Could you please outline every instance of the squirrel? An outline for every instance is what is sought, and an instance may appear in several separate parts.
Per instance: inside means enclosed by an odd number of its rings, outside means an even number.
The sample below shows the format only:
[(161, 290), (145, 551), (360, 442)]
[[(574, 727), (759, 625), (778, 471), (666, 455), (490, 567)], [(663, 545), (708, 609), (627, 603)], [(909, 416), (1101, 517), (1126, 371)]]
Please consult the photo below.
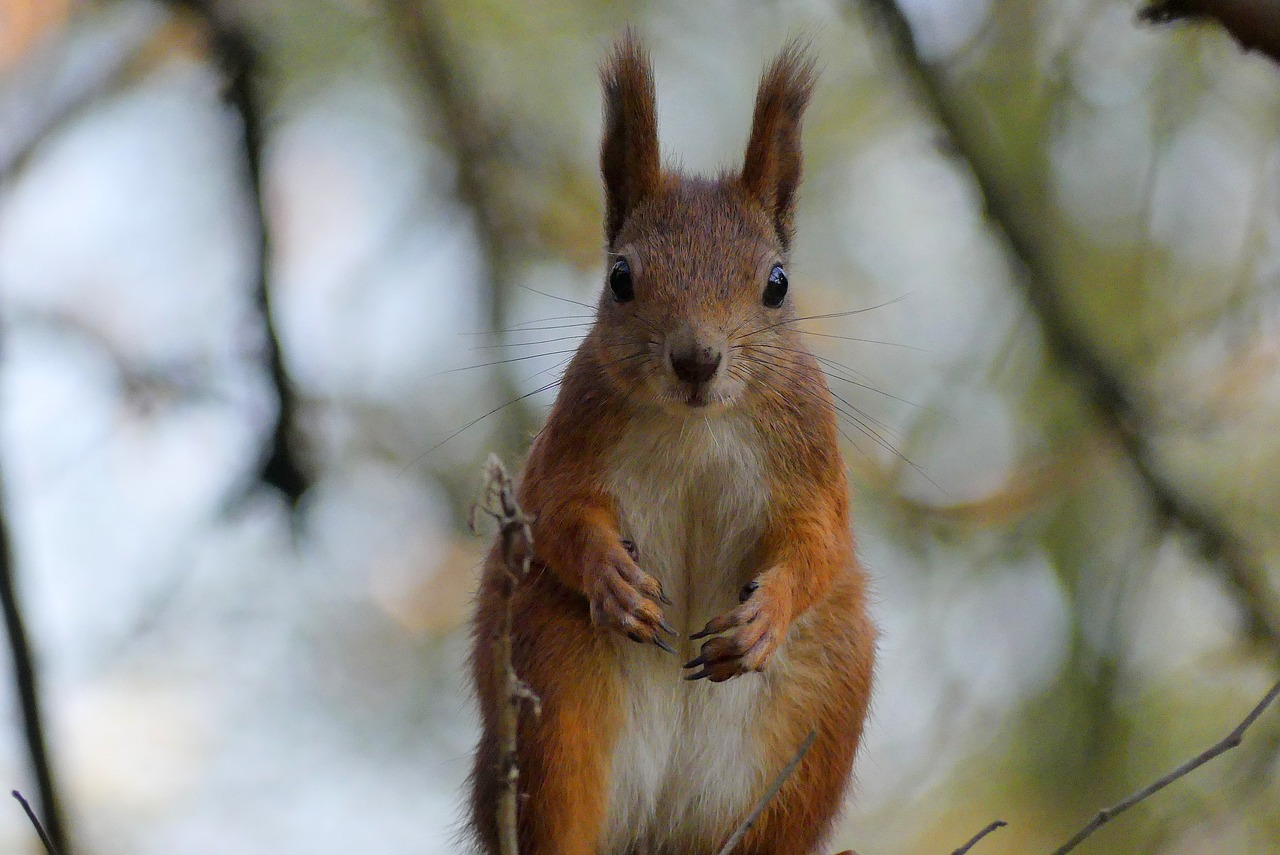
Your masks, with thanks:
[[(548, 420), (532, 444), (518, 488), (519, 502), (532, 521), (531, 572), (511, 592), (513, 670), (540, 700), (540, 713), (522, 707), (518, 730), (518, 838), (521, 855), (711, 855), (723, 846), (811, 732), (813, 745), (734, 850), (735, 855), (811, 855), (827, 834), (843, 801), (870, 697), (876, 631), (866, 612), (866, 577), (854, 553), (845, 470), (837, 442), (836, 413), (825, 376), (799, 337), (787, 274), (802, 165), (801, 121), (815, 82), (814, 62), (803, 43), (790, 41), (761, 77), (742, 171), (703, 179), (664, 169), (660, 162), (652, 62), (633, 31), (618, 38), (603, 66), (604, 127), (601, 151), (608, 272), (592, 325), (568, 367)], [(471, 780), (471, 823), (480, 851), (498, 853), (496, 804), (509, 767), (499, 748), (499, 720), (508, 699), (493, 672), (493, 649), (505, 607), (503, 550), (496, 544), (483, 567), (473, 625), (472, 674), (483, 715)]]

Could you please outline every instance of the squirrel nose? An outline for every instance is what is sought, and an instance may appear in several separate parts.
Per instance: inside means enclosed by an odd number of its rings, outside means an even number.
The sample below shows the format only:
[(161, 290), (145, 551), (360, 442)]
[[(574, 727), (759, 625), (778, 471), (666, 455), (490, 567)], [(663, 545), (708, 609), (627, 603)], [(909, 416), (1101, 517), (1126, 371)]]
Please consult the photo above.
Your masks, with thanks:
[(714, 376), (722, 360), (722, 355), (719, 349), (711, 346), (694, 347), (671, 354), (671, 363), (673, 372), (678, 379), (685, 383), (694, 384), (706, 383)]

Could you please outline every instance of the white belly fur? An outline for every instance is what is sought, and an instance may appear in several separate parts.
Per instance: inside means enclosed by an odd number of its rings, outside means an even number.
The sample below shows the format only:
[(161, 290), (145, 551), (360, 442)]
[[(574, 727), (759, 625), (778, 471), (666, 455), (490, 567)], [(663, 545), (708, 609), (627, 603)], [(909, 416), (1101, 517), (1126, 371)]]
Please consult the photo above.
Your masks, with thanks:
[(677, 420), (660, 417), (636, 429), (617, 451), (610, 488), (619, 506), (622, 536), (637, 543), (640, 566), (660, 580), (674, 603), (664, 613), (680, 634), (677, 657), (619, 638), (625, 717), (613, 757), (605, 853), (661, 852), (668, 847), (682, 850), (698, 841), (709, 848), (720, 843), (721, 829), (734, 827), (751, 807), (768, 773), (764, 770), (755, 721), (765, 701), (769, 683), (756, 673), (718, 684), (685, 681), (681, 665), (696, 653), (696, 643), (687, 639), (710, 618), (736, 606), (741, 586), (758, 572), (756, 552), (763, 529), (768, 496), (753, 425), (732, 413), (704, 419)]

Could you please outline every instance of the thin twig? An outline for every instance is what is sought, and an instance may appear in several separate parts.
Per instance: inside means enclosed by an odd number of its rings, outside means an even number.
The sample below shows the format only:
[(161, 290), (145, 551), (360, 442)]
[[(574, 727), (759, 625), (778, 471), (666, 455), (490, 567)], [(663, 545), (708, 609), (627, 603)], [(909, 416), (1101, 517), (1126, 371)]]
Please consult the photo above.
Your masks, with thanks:
[(70, 853), (44, 732), (38, 675), (33, 662), (33, 655), (18, 600), (7, 520), (0, 508), (0, 597), (14, 669), (14, 680), (19, 702), (28, 757), (35, 779), (41, 807), (49, 833), (41, 835), (47, 846), (56, 852)]
[(254, 294), (262, 328), (264, 353), (269, 377), (276, 395), (278, 410), (257, 474), (258, 480), (280, 491), (295, 508), (310, 484), (298, 460), (292, 437), (298, 400), (284, 364), (282, 350), (272, 311), (272, 293), (269, 264), (270, 244), (262, 187), (262, 163), (265, 137), (262, 106), (255, 83), (259, 65), (258, 54), (247, 30), (220, 10), (219, 5), (211, 0), (165, 0), (173, 8), (190, 10), (202, 21), (209, 34), (213, 57), (224, 78), (226, 100), (242, 122), (241, 156), (250, 194), (248, 213), (255, 244), (255, 271)]
[(19, 802), (49, 855), (59, 855), (59, 849), (53, 842), (49, 834), (28, 802), (17, 789), (10, 794)]
[(810, 732), (793, 757), (781, 771), (747, 816), (719, 851), (717, 855), (729, 855), (748, 832), (800, 763), (812, 746), (817, 736), (817, 730)]
[(1054, 851), (1052, 855), (1065, 855), (1099, 828), (1118, 815), (1213, 759), (1240, 744), (1245, 732), (1280, 695), (1280, 683), (1277, 683), (1240, 723), (1224, 738), (1200, 754), (1184, 763), (1149, 785), (1137, 791), (1115, 805), (1099, 812), (1078, 832), (1066, 843)]
[(498, 522), (505, 566), (507, 571), (501, 591), (504, 609), (502, 626), (494, 639), (494, 676), (499, 685), (505, 686), (499, 733), (499, 751), (502, 767), (502, 786), (497, 801), (496, 816), (500, 855), (518, 855), (518, 833), (517, 816), (519, 771), (517, 749), (519, 711), (523, 703), (529, 703), (534, 716), (540, 714), (540, 699), (517, 675), (512, 662), (513, 594), (515, 587), (528, 574), (532, 557), (532, 519), (524, 514), (515, 497), (513, 484), (500, 460), (492, 453), (486, 463), (482, 496), (472, 508), (470, 523), (475, 532), (477, 511), (483, 513)]
[(995, 831), (1008, 825), (1007, 821), (1001, 820), (995, 820), (989, 824), (975, 835), (965, 844), (961, 847), (955, 850), (951, 855), (965, 855), (978, 843), (988, 835)]
[(1164, 471), (1149, 435), (1152, 417), (1117, 369), (1064, 303), (1045, 249), (1020, 213), (1013, 189), (1000, 179), (999, 166), (980, 156), (982, 129), (963, 115), (946, 96), (942, 74), (920, 58), (910, 27), (898, 4), (889, 0), (851, 0), (856, 4), (874, 9), (900, 64), (914, 77), (927, 106), (973, 174), (991, 222), (1003, 233), (1021, 274), (1015, 278), (1022, 286), (1029, 305), (1036, 316), (1054, 361), (1073, 375), (1101, 423), (1117, 441), (1145, 490), (1158, 519), (1190, 534), (1205, 559), (1221, 568), (1236, 595), (1234, 599), (1243, 614), (1249, 637), (1275, 651), (1280, 651), (1280, 606), (1273, 601), (1258, 550), (1235, 532), (1206, 505), (1193, 499)]

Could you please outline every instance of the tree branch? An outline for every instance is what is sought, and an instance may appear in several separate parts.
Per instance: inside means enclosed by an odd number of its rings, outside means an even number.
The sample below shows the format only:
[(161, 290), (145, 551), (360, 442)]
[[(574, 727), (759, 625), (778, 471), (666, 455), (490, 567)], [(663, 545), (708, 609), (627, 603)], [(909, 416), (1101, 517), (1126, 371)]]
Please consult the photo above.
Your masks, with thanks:
[(987, 836), (995, 831), (1008, 825), (1007, 821), (1001, 820), (995, 820), (990, 823), (975, 835), (965, 844), (953, 852), (952, 855), (965, 855), (975, 846)]
[(68, 839), (49, 757), (42, 718), (39, 680), (18, 599), (7, 518), (0, 508), (0, 606), (3, 610), (8, 642), (13, 661), (15, 686), (18, 697), (28, 758), (36, 784), (47, 835), (46, 843), (54, 852), (69, 855)]
[(748, 832), (768, 805), (777, 794), (811, 748), (817, 736), (817, 730), (810, 732), (792, 758), (779, 773), (748, 815), (741, 823), (732, 835), (719, 850), (719, 855), (729, 855)]
[(51, 838), (47, 830), (26, 799), (18, 790), (14, 790), (11, 794), (19, 803), (29, 820), (49, 855), (60, 855), (60, 851)]
[(1085, 826), (1063, 845), (1054, 851), (1053, 855), (1065, 855), (1099, 828), (1120, 814), (1177, 780), (1183, 777), (1213, 759), (1240, 744), (1245, 732), (1280, 694), (1280, 683), (1277, 683), (1238, 725), (1224, 738), (1197, 756), (1187, 761), (1149, 785), (1132, 794), (1120, 802), (1099, 812)]
[(244, 27), (223, 13), (213, 0), (165, 0), (174, 9), (191, 11), (208, 30), (213, 58), (225, 80), (225, 99), (242, 121), (242, 140), (241, 155), (250, 191), (249, 217), (255, 240), (256, 263), (254, 289), (256, 305), (262, 326), (266, 366), (277, 399), (278, 409), (258, 473), (258, 480), (279, 490), (294, 508), (309, 485), (309, 480), (298, 460), (293, 438), (297, 399), (284, 364), (282, 349), (273, 316), (270, 271), (270, 238), (263, 199), (262, 176), (262, 158), (264, 143), (263, 109), (255, 85), (259, 61), (252, 39)]
[[(1054, 851), (1051, 855), (1066, 855), (1097, 830), (1120, 814), (1172, 783), (1189, 774), (1208, 762), (1240, 744), (1245, 733), (1265, 711), (1280, 695), (1280, 683), (1277, 683), (1229, 734), (1198, 755), (1185, 762), (1150, 784), (1133, 793), (1118, 803), (1100, 811), (1068, 841)], [(952, 855), (964, 855), (988, 834), (1008, 823), (998, 820), (989, 825), (960, 849), (956, 850)]]
[(921, 59), (908, 23), (899, 6), (891, 0), (863, 0), (873, 8), (899, 63), (912, 75), (931, 112), (971, 170), (983, 198), (991, 222), (1004, 236), (1022, 275), (1016, 277), (1040, 325), (1053, 360), (1072, 374), (1100, 422), (1117, 441), (1145, 490), (1158, 519), (1191, 535), (1204, 559), (1220, 567), (1235, 592), (1250, 638), (1280, 652), (1280, 605), (1273, 603), (1257, 548), (1238, 535), (1209, 508), (1189, 497), (1163, 470), (1148, 435), (1151, 418), (1118, 371), (1064, 305), (1051, 264), (1032, 231), (1018, 215), (1012, 192), (1002, 192), (997, 166), (979, 155), (980, 130), (959, 113), (945, 96), (942, 75)]
[(1244, 50), (1260, 50), (1280, 64), (1280, 4), (1272, 0), (1153, 0), (1139, 12), (1140, 19), (1154, 23), (1165, 23), (1182, 20), (1214, 20), (1224, 28)]
[(534, 716), (541, 713), (539, 697), (516, 674), (512, 659), (513, 610), (512, 599), (515, 587), (528, 575), (532, 557), (532, 518), (526, 516), (516, 500), (512, 482), (500, 460), (491, 454), (486, 465), (482, 496), (471, 509), (470, 528), (476, 532), (476, 513), (483, 513), (498, 522), (506, 572), (502, 589), (503, 621), (494, 643), (493, 677), (504, 687), (505, 702), (502, 708), (499, 733), (499, 756), (503, 765), (502, 786), (497, 800), (496, 815), (500, 855), (518, 855), (518, 831), (517, 818), (519, 770), (517, 748), (519, 713), (523, 703), (530, 703)]

